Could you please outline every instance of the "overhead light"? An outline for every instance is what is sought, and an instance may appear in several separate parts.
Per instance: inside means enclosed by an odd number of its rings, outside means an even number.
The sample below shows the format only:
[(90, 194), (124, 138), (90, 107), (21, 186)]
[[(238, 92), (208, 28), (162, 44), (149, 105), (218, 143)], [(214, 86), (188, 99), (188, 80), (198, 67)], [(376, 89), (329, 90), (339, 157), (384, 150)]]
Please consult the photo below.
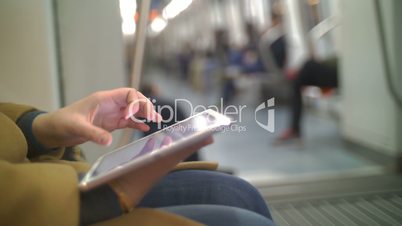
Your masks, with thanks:
[(159, 16), (157, 17), (152, 21), (151, 25), (150, 25), (153, 32), (158, 33), (162, 31), (163, 31), (163, 30), (167, 25), (167, 21), (163, 18)]
[(136, 25), (134, 21), (133, 22), (123, 21), (122, 24), (122, 31), (124, 35), (133, 35), (135, 33), (136, 29)]
[(163, 10), (162, 14), (165, 19), (171, 19), (175, 17), (190, 6), (193, 1), (194, 0), (172, 0)]
[(122, 17), (122, 31), (124, 35), (131, 35), (135, 33), (136, 27), (134, 16), (136, 12), (137, 8), (137, 5), (136, 0), (119, 0), (121, 19)]

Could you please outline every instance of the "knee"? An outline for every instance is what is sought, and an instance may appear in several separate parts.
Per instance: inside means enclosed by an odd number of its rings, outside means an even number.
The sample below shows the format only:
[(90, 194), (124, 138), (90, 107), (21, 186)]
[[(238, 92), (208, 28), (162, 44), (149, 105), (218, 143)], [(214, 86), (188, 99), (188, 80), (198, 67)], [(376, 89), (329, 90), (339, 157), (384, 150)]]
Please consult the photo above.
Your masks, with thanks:
[(204, 196), (206, 204), (212, 204), (232, 206), (250, 210), (258, 213), (269, 218), (270, 218), (269, 212), (264, 200), (256, 188), (246, 181), (238, 177), (214, 171), (204, 171), (190, 170), (184, 173), (193, 174), (191, 178), (197, 178), (195, 181), (194, 186), (198, 186), (204, 191), (199, 195)]
[(275, 224), (271, 220), (266, 218), (254, 212), (239, 208), (226, 206), (216, 205), (187, 205), (185, 206), (178, 206), (168, 207), (162, 208), (162, 210), (183, 216), (194, 220), (207, 225), (232, 226), (252, 225), (255, 226), (271, 226)]
[(241, 205), (237, 207), (244, 207), (255, 212), (264, 212), (267, 208), (267, 207), (263, 198), (260, 194), (258, 190), (248, 182), (238, 177), (224, 174), (220, 173), (216, 173), (215, 177), (216, 177), (215, 183), (211, 184), (214, 188), (216, 185), (217, 189), (215, 190), (220, 190), (220, 192), (216, 192), (217, 195), (222, 195), (226, 199), (230, 199), (239, 205)]

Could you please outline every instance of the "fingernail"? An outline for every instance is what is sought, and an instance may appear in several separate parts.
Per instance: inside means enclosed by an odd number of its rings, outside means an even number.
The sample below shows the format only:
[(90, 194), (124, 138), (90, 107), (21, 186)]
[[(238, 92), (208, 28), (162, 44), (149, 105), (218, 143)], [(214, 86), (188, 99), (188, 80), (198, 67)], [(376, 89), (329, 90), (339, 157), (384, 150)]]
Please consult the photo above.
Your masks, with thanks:
[(100, 139), (99, 140), (101, 144), (107, 145), (108, 143), (108, 136), (106, 135), (101, 135)]

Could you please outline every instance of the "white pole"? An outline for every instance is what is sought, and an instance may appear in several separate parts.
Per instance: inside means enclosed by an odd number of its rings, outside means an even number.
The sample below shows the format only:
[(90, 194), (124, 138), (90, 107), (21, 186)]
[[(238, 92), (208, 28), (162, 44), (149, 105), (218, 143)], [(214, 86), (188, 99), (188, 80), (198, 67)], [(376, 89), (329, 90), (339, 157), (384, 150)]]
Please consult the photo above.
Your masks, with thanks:
[[(133, 61), (132, 66), (133, 64), (131, 75), (131, 87), (138, 89), (139, 87), (140, 81), (142, 74), (142, 70), (144, 54), (146, 39), (148, 20), (150, 9), (151, 0), (141, 0), (139, 11), (139, 20), (136, 29), (134, 48)], [(117, 146), (118, 147), (128, 144), (130, 142), (133, 135), (133, 129), (125, 129), (122, 134), (121, 138)]]
[(140, 81), (142, 74), (142, 70), (144, 54), (146, 39), (148, 20), (150, 9), (151, 0), (140, 0), (141, 3), (139, 13), (139, 20), (137, 26), (135, 37), (134, 49), (133, 68), (131, 75), (131, 86), (138, 90)]

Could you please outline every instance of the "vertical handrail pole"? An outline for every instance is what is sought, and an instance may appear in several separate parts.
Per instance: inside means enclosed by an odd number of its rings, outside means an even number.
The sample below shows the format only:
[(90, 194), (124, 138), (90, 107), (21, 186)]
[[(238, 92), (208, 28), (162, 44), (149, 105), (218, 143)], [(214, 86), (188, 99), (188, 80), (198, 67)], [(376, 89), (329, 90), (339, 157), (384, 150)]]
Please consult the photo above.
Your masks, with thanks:
[[(146, 41), (147, 28), (150, 9), (151, 4), (151, 0), (140, 0), (139, 15), (139, 19), (136, 28), (135, 37), (134, 50), (131, 75), (130, 78), (131, 83), (131, 87), (138, 89), (139, 87), (140, 81), (142, 74), (142, 69), (144, 57), (144, 53)], [(121, 138), (117, 146), (118, 147), (125, 145), (129, 143), (133, 135), (133, 129), (125, 129), (122, 134)]]
[(136, 89), (138, 89), (142, 73), (142, 68), (143, 64), (144, 54), (146, 39), (148, 20), (150, 10), (151, 0), (141, 0), (139, 12), (139, 19), (135, 35), (134, 51), (133, 64), (131, 76), (131, 86)]

